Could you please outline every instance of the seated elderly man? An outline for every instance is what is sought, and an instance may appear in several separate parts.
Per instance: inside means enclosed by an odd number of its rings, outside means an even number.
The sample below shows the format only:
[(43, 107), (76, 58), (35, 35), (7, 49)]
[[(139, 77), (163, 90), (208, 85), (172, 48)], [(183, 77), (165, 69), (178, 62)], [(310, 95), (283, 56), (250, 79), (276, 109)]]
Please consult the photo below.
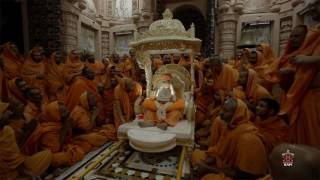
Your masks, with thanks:
[(139, 127), (149, 127), (156, 126), (161, 129), (166, 130), (168, 126), (174, 127), (183, 116), (183, 112), (185, 107), (184, 99), (177, 97), (175, 91), (171, 82), (172, 78), (171, 74), (164, 74), (161, 79), (160, 87), (158, 89), (155, 97), (147, 99), (143, 102), (142, 106), (144, 110), (144, 122), (139, 122)]

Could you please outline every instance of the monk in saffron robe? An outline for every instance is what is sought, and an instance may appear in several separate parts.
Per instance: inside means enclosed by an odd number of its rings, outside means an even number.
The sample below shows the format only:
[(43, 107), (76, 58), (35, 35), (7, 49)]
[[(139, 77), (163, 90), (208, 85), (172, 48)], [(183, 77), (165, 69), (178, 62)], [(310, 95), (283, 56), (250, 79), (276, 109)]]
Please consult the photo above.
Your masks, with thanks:
[(78, 77), (76, 81), (71, 85), (67, 94), (67, 96), (65, 100), (66, 105), (69, 111), (72, 111), (75, 106), (79, 103), (79, 99), (80, 95), (86, 91), (90, 91), (90, 92), (95, 94), (96, 98), (100, 101), (101, 98), (98, 92), (97, 85), (93, 80), (94, 80), (95, 75), (93, 71), (87, 67), (84, 67), (82, 71), (82, 75)]
[(94, 80), (97, 84), (100, 83), (105, 83), (106, 79), (106, 68), (104, 64), (100, 61), (99, 60), (95, 60), (95, 58), (93, 54), (89, 54), (89, 56), (87, 58), (85, 65), (94, 71), (95, 75), (95, 79)]
[(163, 57), (163, 63), (164, 65), (168, 64), (172, 64), (172, 60), (170, 55), (169, 54), (165, 54)]
[(27, 101), (27, 96), (28, 86), (26, 82), (22, 78), (18, 77), (16, 77), (8, 82), (8, 87), (10, 98), (13, 98), (19, 101), (25, 105), (26, 105), (28, 100)]
[(273, 63), (276, 59), (275, 54), (274, 56), (273, 50), (269, 45), (265, 43), (262, 43), (257, 46), (257, 51), (259, 51), (265, 59), (266, 63)]
[(32, 84), (32, 86), (38, 88), (41, 92), (44, 102), (48, 102), (48, 98), (46, 92), (46, 83), (44, 75), (45, 75), (46, 67), (45, 61), (44, 51), (42, 47), (36, 47), (31, 50), (31, 51), (29, 56), (23, 65), (21, 71), (21, 75), (22, 77), (28, 84)]
[(4, 72), (6, 73), (6, 77), (10, 80), (16, 77), (20, 74), (20, 70), (24, 62), (24, 60), (15, 44), (11, 42), (8, 42), (3, 45), (3, 49), (1, 54), (0, 55), (4, 62)]
[(248, 63), (249, 63), (248, 61), (250, 56), (251, 50), (247, 48), (243, 48), (245, 49), (241, 49), (237, 51), (236, 58), (233, 60), (228, 61), (228, 64), (232, 66), (233, 68), (238, 70), (243, 67), (248, 67)]
[(280, 85), (286, 92), (289, 89), (293, 81), (295, 69), (295, 67), (291, 62), (290, 64), (289, 58), (296, 55), (301, 53), (301, 51), (305, 45), (303, 44), (310, 44), (310, 40), (305, 38), (308, 31), (307, 27), (304, 25), (299, 25), (294, 28), (291, 33), (285, 49), (283, 54), (280, 59), (275, 61), (269, 65), (268, 69), (265, 70), (265, 78), (268, 82), (275, 83), (279, 83), (280, 81)]
[(57, 51), (53, 53), (52, 54), (50, 60), (47, 65), (46, 74), (45, 72), (46, 78), (45, 76), (47, 83), (48, 95), (50, 102), (57, 100), (62, 101), (64, 101), (64, 99), (66, 95), (66, 86), (64, 81), (63, 72), (62, 56), (61, 52)]
[(142, 95), (142, 89), (141, 85), (137, 82), (136, 82), (129, 78), (120, 78), (118, 84), (114, 91), (114, 109), (113, 107), (114, 113), (113, 112), (114, 118), (114, 120), (116, 128), (117, 129), (122, 124), (132, 121), (134, 118), (134, 109), (133, 111), (134, 104), (137, 98)]
[(46, 103), (44, 103), (42, 97), (41, 92), (39, 89), (35, 88), (32, 88), (28, 90), (28, 101), (27, 105), (26, 105), (23, 113), (24, 115), (24, 117), (27, 123), (31, 121), (33, 119), (38, 119), (38, 118), (41, 113), (43, 108)]
[(131, 58), (127, 55), (124, 55), (123, 69), (123, 73), (125, 77), (128, 77), (134, 79), (135, 73), (134, 75), (134, 70), (135, 68), (134, 63)]
[[(302, 179), (315, 180), (320, 179), (319, 169), (320, 165), (320, 153), (319, 149), (303, 145), (297, 144), (281, 144), (274, 148), (273, 152), (271, 154), (269, 159), (270, 169), (270, 175), (260, 179), (259, 180), (286, 179)], [(292, 166), (289, 167), (284, 165), (283, 157), (284, 153), (290, 153), (294, 154), (294, 160)]]
[(6, 110), (9, 104), (0, 102), (0, 141), (1, 145), (0, 150), (0, 179), (10, 179), (29, 178), (39, 176), (43, 174), (47, 169), (51, 163), (52, 155), (50, 151), (42, 151), (35, 154), (31, 156), (27, 156), (21, 153), (16, 141), (15, 135), (14, 131), (8, 124), (12, 121), (10, 115), (11, 117), (12, 112)]
[(222, 106), (225, 100), (225, 94), (222, 90), (214, 92), (213, 101), (208, 105), (206, 113), (206, 120), (201, 124), (201, 128), (198, 130), (197, 131), (195, 135), (199, 145), (203, 147), (207, 147), (210, 146), (211, 142), (211, 136), (210, 138), (211, 132), (211, 128), (214, 121), (219, 115), (222, 109)]
[(66, 64), (64, 64), (63, 70), (63, 74), (66, 84), (69, 86), (74, 83), (81, 74), (82, 72), (83, 67), (84, 69), (84, 65), (80, 60), (80, 52), (76, 50), (72, 50), (69, 54), (68, 57)]
[[(294, 77), (294, 81), (286, 95), (281, 107), (280, 115), (289, 117), (290, 121), (288, 136), (288, 141), (292, 143), (303, 144), (320, 148), (320, 139), (318, 138), (320, 135), (320, 121), (319, 114), (320, 108), (319, 104), (320, 90), (320, 75), (319, 71), (320, 57), (320, 28), (318, 27), (314, 29), (310, 29), (306, 36), (304, 44), (300, 50), (300, 54), (290, 59), (290, 62), (296, 66), (296, 72)], [(314, 16), (316, 21), (320, 22), (320, 18)], [(315, 8), (319, 10), (319, 2)], [(317, 10), (313, 12), (319, 14)]]
[(173, 64), (178, 64), (181, 58), (178, 54), (173, 54), (172, 61)]
[(210, 103), (212, 103), (207, 99), (213, 99), (213, 94), (210, 93), (210, 88), (212, 84), (209, 83), (211, 82), (205, 81), (202, 88), (196, 93), (195, 102), (197, 110), (196, 113), (196, 120), (195, 118), (196, 123), (196, 127), (197, 127), (201, 126), (204, 121), (207, 120), (208, 111), (207, 110)]
[(111, 60), (110, 63), (111, 65), (115, 66), (120, 69), (121, 61), (120, 63), (120, 58), (119, 54), (115, 53), (113, 53), (110, 60)]
[(288, 129), (288, 125), (278, 116), (277, 115), (280, 109), (278, 102), (272, 99), (268, 98), (262, 98), (258, 103), (256, 109), (256, 117), (254, 121), (255, 126), (260, 130), (258, 131), (262, 134), (262, 138), (266, 148), (268, 155), (272, 151), (275, 146), (283, 142)]
[(109, 87), (105, 87), (103, 84), (99, 84), (98, 86), (98, 90), (101, 97), (102, 110), (100, 114), (100, 116), (104, 121), (105, 122), (114, 124), (113, 117), (113, 113), (114, 95), (114, 90), (117, 85), (117, 80), (115, 76), (114, 75), (111, 79), (111, 83)]
[[(24, 104), (15, 99), (10, 99), (10, 104), (8, 108), (9, 111), (13, 112), (10, 118), (11, 118), (12, 122), (8, 125), (11, 127), (12, 127), (15, 132), (15, 136), (18, 144), (19, 146), (21, 144), (24, 138), (24, 136), (28, 136), (29, 132), (25, 129), (28, 128), (31, 130), (33, 129), (28, 127), (30, 127), (28, 123), (24, 120), (23, 115), (24, 108)], [(31, 123), (33, 123), (32, 121)]]
[(192, 161), (195, 173), (203, 180), (224, 179), (232, 178), (239, 179), (254, 179), (266, 174), (267, 170), (267, 158), (265, 148), (257, 128), (250, 121), (250, 112), (243, 101), (231, 98), (225, 102), (220, 116), (214, 121), (212, 135), (214, 141), (207, 151), (203, 151), (195, 150), (192, 156)]
[[(236, 90), (242, 89), (245, 95), (245, 99), (243, 99), (247, 104), (249, 108), (249, 109), (254, 110), (256, 105), (260, 99), (265, 98), (270, 98), (272, 97), (270, 93), (263, 87), (259, 84), (260, 80), (257, 74), (254, 70), (250, 69), (241, 69), (239, 78), (238, 83), (240, 86), (240, 88), (236, 88), (233, 90), (238, 89)], [(236, 93), (233, 95), (241, 99), (241, 95), (239, 95), (235, 90)]]
[(52, 162), (52, 167), (70, 166), (74, 164), (82, 159), (86, 153), (81, 146), (73, 144), (71, 137), (71, 130), (72, 126), (68, 118), (69, 113), (66, 108), (62, 102), (55, 101), (45, 106), (43, 112), (39, 121), (40, 123), (31, 135), (27, 140), (22, 147), (23, 152), (26, 154), (31, 154), (40, 150), (47, 149), (53, 153)]
[(172, 78), (171, 74), (164, 74), (161, 78), (161, 83), (159, 89), (157, 90), (156, 97), (147, 99), (143, 102), (142, 106), (145, 111), (144, 114), (144, 118), (146, 123), (140, 125), (141, 126), (148, 126), (145, 124), (148, 123), (151, 125), (156, 126), (161, 129), (165, 130), (169, 126), (173, 127), (183, 118), (183, 114), (185, 106), (185, 103), (182, 97), (177, 97), (173, 86), (171, 82)]
[(74, 137), (74, 143), (82, 147), (86, 151), (84, 152), (89, 152), (92, 148), (100, 146), (106, 142), (111, 139), (114, 140), (116, 135), (115, 129), (110, 126), (103, 126), (100, 128), (96, 128), (97, 119), (101, 110), (100, 108), (97, 108), (97, 101), (94, 94), (88, 92), (84, 92), (80, 97), (80, 101), (79, 103), (70, 114), (70, 119), (72, 122), (72, 134)]
[(237, 82), (239, 75), (238, 71), (234, 69), (229, 65), (228, 64), (224, 64), (221, 59), (216, 55), (214, 55), (207, 60), (205, 61), (205, 65), (204, 67), (205, 71), (209, 71), (208, 73), (210, 72), (212, 75), (213, 85), (212, 89), (216, 90), (231, 91), (233, 88), (237, 86)]

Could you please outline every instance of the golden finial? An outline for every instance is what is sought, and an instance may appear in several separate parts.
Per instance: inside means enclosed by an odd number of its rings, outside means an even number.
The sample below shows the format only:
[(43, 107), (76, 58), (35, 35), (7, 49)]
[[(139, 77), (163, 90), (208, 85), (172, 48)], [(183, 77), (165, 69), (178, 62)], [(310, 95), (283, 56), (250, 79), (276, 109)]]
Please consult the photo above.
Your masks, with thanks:
[(173, 15), (170, 9), (166, 9), (162, 15), (163, 15), (163, 19), (172, 19), (173, 17)]

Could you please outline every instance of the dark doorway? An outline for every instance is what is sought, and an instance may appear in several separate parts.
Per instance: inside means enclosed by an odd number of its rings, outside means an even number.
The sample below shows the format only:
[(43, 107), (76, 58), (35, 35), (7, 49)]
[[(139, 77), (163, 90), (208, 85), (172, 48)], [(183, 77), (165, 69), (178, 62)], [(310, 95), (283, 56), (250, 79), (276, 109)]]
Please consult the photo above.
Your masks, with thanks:
[(187, 31), (189, 29), (191, 24), (194, 23), (195, 27), (195, 29), (196, 37), (202, 40), (202, 48), (205, 42), (206, 28), (206, 22), (204, 17), (200, 10), (196, 7), (192, 5), (182, 5), (174, 10), (173, 15), (174, 13), (174, 18), (180, 20), (183, 24)]
[(14, 42), (18, 47), (21, 53), (24, 49), (23, 29), (22, 14), (22, 9), (21, 0), (0, 0), (0, 44), (2, 44), (6, 42)]

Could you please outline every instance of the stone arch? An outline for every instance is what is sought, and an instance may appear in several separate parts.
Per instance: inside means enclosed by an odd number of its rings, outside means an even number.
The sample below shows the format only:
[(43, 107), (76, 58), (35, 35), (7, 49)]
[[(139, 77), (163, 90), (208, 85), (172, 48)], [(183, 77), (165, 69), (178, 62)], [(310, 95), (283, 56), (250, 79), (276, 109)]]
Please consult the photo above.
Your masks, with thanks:
[(191, 23), (194, 23), (195, 25), (195, 31), (196, 37), (202, 40), (202, 45), (204, 45), (206, 34), (206, 29), (207, 27), (205, 18), (203, 14), (200, 9), (196, 6), (191, 4), (186, 4), (176, 7), (173, 11), (174, 18), (180, 20), (186, 29), (186, 30), (190, 28)]

